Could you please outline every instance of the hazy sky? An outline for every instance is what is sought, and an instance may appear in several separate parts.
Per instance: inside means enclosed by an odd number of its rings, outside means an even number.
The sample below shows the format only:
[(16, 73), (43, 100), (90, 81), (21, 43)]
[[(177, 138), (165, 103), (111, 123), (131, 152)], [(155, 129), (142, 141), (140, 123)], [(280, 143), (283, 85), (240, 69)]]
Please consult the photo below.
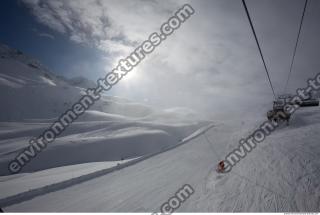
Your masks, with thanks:
[[(68, 76), (82, 75), (94, 80), (111, 70), (119, 58), (126, 56), (153, 32), (158, 30), (162, 23), (168, 19), (174, 11), (187, 2), (195, 9), (196, 13), (164, 42), (127, 77), (114, 88), (112, 94), (164, 106), (186, 106), (202, 111), (239, 113), (245, 111), (255, 112), (270, 107), (273, 98), (260, 57), (244, 10), (240, 0), (196, 0), (192, 1), (134, 0), (67, 0), (22, 0), (17, 6), (10, 2), (5, 3), (8, 13), (1, 16), (9, 17), (1, 23), (7, 32), (0, 37), (3, 42), (24, 49), (42, 60), (59, 73)], [(247, 0), (247, 4), (267, 62), (276, 93), (282, 93), (287, 76), (304, 2), (303, 0)], [(305, 86), (306, 80), (319, 72), (320, 64), (320, 0), (309, 0), (295, 63), (288, 89), (292, 92), (295, 88)], [(22, 32), (26, 33), (25, 37), (13, 34)]]

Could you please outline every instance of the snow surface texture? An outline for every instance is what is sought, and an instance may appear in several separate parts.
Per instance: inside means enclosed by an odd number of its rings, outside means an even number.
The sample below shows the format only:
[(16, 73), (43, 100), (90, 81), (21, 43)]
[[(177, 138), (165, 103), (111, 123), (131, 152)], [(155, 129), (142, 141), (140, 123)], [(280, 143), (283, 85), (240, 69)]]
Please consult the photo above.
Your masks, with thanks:
[[(7, 207), (4, 211), (91, 211), (102, 212), (148, 212), (159, 211), (161, 204), (165, 202), (184, 184), (190, 184), (196, 192), (180, 206), (177, 212), (269, 212), (302, 211), (317, 212), (320, 208), (320, 168), (319, 156), (320, 150), (319, 141), (320, 117), (317, 108), (298, 110), (292, 121), (291, 126), (279, 128), (227, 174), (218, 174), (215, 170), (217, 162), (228, 152), (236, 146), (239, 139), (249, 134), (259, 124), (251, 120), (240, 122), (225, 122), (198, 136), (186, 144), (128, 167), (80, 184), (69, 187), (65, 189), (49, 193), (24, 202)], [(208, 142), (204, 135), (208, 138)]]
[(198, 115), (191, 110), (183, 108), (174, 108), (163, 110), (152, 108), (144, 104), (137, 103), (121, 98), (103, 95), (101, 100), (69, 127), (66, 131), (35, 158), (23, 168), (22, 173), (10, 175), (7, 169), (8, 164), (23, 148), (28, 146), (28, 139), (39, 136), (62, 113), (67, 109), (83, 95), (86, 87), (91, 87), (95, 84), (82, 77), (68, 79), (54, 75), (38, 61), (25, 55), (21, 51), (12, 49), (5, 45), (0, 44), (0, 98), (2, 102), (0, 108), (0, 176), (0, 202), (4, 199), (14, 201), (17, 197), (21, 199), (27, 198), (90, 179), (127, 166), (182, 143), (182, 139), (201, 127), (208, 125), (208, 121), (199, 119)]
[(71, 179), (75, 179), (85, 175), (89, 175), (97, 172), (117, 166), (121, 164), (126, 163), (131, 160), (124, 160), (122, 161), (96, 162), (66, 166), (62, 167), (52, 168), (47, 170), (39, 171), (32, 173), (17, 174), (13, 175), (5, 176), (0, 177), (1, 182), (0, 187), (1, 192), (0, 195), (0, 199), (3, 199), (21, 194), (26, 195), (27, 192), (33, 191), (40, 188), (44, 190), (43, 194), (48, 191), (45, 188), (51, 185), (61, 183), (67, 181)]
[(65, 188), (109, 173), (130, 166), (147, 159), (186, 143), (191, 140), (204, 133), (215, 125), (211, 124), (198, 130), (186, 138), (185, 138), (177, 144), (163, 150), (134, 159), (126, 160), (115, 162), (105, 162), (84, 164), (61, 167), (36, 172), (28, 174), (19, 174), (12, 176), (4, 176), (0, 178), (3, 182), (0, 187), (4, 192), (0, 197), (0, 205), (3, 207), (22, 202), (34, 198), (34, 197)]
[[(198, 119), (193, 111), (182, 108), (174, 108), (163, 110), (157, 110), (146, 105), (137, 103), (124, 99), (104, 95), (95, 105), (75, 122), (41, 153), (23, 168), (22, 172), (31, 172), (45, 169), (90, 162), (117, 161), (134, 158), (163, 150), (173, 145), (178, 144), (180, 140), (189, 135), (194, 131), (209, 123)], [(4, 45), (0, 45), (0, 98), (2, 102), (0, 109), (0, 124), (1, 128), (0, 135), (0, 175), (8, 175), (7, 165), (23, 148), (28, 146), (28, 140), (39, 135), (48, 128), (55, 119), (77, 101), (86, 90), (80, 86), (90, 83), (83, 78), (77, 78), (69, 80), (56, 76), (38, 62), (16, 50), (10, 48)]]
[[(160, 206), (185, 184), (190, 184), (196, 192), (182, 204), (177, 212), (277, 212), (294, 211), (315, 212), (320, 210), (320, 149), (319, 140), (320, 116), (318, 108), (303, 108), (295, 114), (289, 127), (283, 126), (269, 136), (227, 174), (219, 174), (215, 171), (217, 163), (227, 154), (237, 146), (238, 140), (250, 134), (264, 119), (251, 118), (216, 121), (211, 129), (206, 130), (209, 123), (199, 120), (193, 112), (182, 108), (174, 108), (162, 111), (124, 99), (106, 96), (89, 111), (70, 127), (51, 145), (24, 169), (25, 173), (10, 176), (6, 174), (7, 162), (26, 146), (29, 138), (38, 135), (61, 113), (73, 103), (84, 92), (82, 88), (52, 74), (42, 66), (18, 52), (5, 46), (0, 46), (0, 96), (2, 100), (0, 121), (0, 169), (5, 176), (0, 177), (0, 187), (7, 187), (0, 196), (6, 197), (21, 193), (28, 189), (45, 188), (32, 198), (13, 202), (3, 210), (12, 212), (27, 211), (55, 212), (59, 211), (82, 212), (155, 212), (160, 210)], [(45, 189), (58, 182), (62, 183), (68, 179), (96, 173), (102, 170), (112, 169), (123, 159), (123, 165), (133, 162), (125, 168), (120, 168), (89, 180), (73, 181), (71, 186), (66, 186), (53, 192)], [(141, 162), (124, 161), (135, 158)], [(177, 147), (181, 143), (187, 143)]]

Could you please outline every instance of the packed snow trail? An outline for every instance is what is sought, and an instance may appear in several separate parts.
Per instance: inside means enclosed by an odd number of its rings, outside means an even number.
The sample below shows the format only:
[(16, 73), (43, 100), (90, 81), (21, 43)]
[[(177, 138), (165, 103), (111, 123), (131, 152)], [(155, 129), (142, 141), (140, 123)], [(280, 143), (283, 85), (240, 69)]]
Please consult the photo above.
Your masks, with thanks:
[(217, 174), (215, 170), (218, 161), (237, 146), (239, 139), (251, 133), (260, 122), (253, 120), (226, 122), (217, 126), (206, 132), (207, 139), (202, 135), (181, 146), (141, 162), (137, 164), (106, 175), (65, 189), (54, 192), (5, 208), (4, 211), (39, 211), (46, 212), (56, 211), (126, 212), (155, 212), (160, 210), (160, 206), (165, 202), (180, 188), (185, 184), (190, 184), (196, 192), (186, 200), (177, 211), (182, 212), (268, 212), (301, 211), (315, 212), (320, 210), (320, 146), (319, 142), (320, 116), (316, 108), (298, 110), (293, 119), (290, 126), (280, 128), (259, 145), (234, 167), (229, 174)]

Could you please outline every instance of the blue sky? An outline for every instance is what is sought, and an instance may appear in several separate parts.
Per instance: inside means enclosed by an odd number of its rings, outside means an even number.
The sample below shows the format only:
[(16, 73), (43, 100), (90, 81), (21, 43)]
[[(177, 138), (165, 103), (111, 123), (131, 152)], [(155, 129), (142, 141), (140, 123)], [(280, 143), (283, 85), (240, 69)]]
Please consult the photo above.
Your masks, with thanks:
[(18, 49), (31, 56), (39, 60), (57, 74), (69, 77), (77, 76), (81, 75), (94, 80), (103, 74), (105, 64), (105, 60), (101, 57), (106, 56), (101, 50), (85, 45), (78, 44), (70, 41), (67, 35), (61, 34), (38, 22), (25, 5), (18, 1), (12, 0), (2, 0), (0, 10), (0, 23), (1, 29), (0, 38), (0, 42), (4, 43), (14, 48)]

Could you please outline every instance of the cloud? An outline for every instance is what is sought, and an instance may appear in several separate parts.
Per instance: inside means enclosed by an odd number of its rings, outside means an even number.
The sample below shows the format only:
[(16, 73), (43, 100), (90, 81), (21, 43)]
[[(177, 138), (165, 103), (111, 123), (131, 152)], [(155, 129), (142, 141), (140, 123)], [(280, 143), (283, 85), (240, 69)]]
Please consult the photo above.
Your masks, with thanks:
[(33, 28), (31, 29), (37, 36), (42, 37), (43, 37), (54, 40), (55, 39), (54, 35), (50, 34), (46, 32), (43, 32), (36, 28)]
[[(158, 105), (171, 106), (176, 105), (187, 106), (201, 110), (217, 112), (222, 111), (237, 112), (241, 106), (242, 111), (247, 111), (252, 107), (259, 109), (267, 104), (271, 104), (272, 96), (247, 19), (240, 1), (189, 0), (196, 13), (165, 41), (132, 72), (137, 73), (137, 78), (119, 83), (113, 90), (120, 96), (152, 101)], [(154, 31), (158, 31), (160, 26), (186, 1), (160, 0), (99, 0), (87, 0), (83, 1), (75, 0), (22, 0), (39, 22), (62, 34), (68, 35), (71, 41), (91, 46), (104, 51), (109, 59), (106, 65), (106, 71), (110, 71), (120, 57), (125, 57)], [(299, 1), (285, 0), (275, 6), (267, 0), (263, 0), (264, 8), (252, 1), (248, 1), (248, 6), (254, 18), (254, 23), (266, 57), (267, 63), (271, 68), (271, 78), (274, 82), (277, 92), (281, 89), (286, 77), (286, 65), (289, 65), (289, 57), (295, 40), (288, 40), (296, 31), (296, 22), (300, 15), (299, 11), (300, 5)], [(283, 7), (288, 4), (289, 8)]]
[[(245, 65), (250, 59), (250, 53), (256, 48), (250, 44), (249, 31), (243, 31), (242, 27), (247, 27), (245, 17), (238, 16), (240, 12), (240, 5), (235, 7), (227, 3), (207, 1), (191, 1), (190, 3), (196, 10), (195, 15), (182, 25), (180, 29), (169, 38), (133, 72), (139, 73), (139, 79), (121, 84), (115, 89), (120, 96), (129, 97), (145, 100), (152, 100), (166, 106), (179, 105), (193, 107), (200, 109), (210, 109), (216, 101), (225, 103), (240, 96), (246, 96), (245, 91), (254, 88), (258, 85), (263, 86), (264, 79), (263, 74), (255, 75), (257, 71), (253, 68), (249, 69)], [(61, 0), (52, 1), (48, 0), (22, 0), (30, 9), (39, 22), (60, 33), (68, 35), (73, 42), (87, 44), (103, 51), (113, 60), (113, 65), (107, 65), (105, 70), (109, 70), (115, 65), (117, 57), (126, 56), (138, 45), (148, 37), (151, 32), (158, 31), (160, 27), (185, 1), (135, 0), (110, 1), (88, 0), (84, 1), (72, 0), (65, 1)]]
[(38, 36), (43, 37), (45, 37), (53, 40), (56, 38), (52, 35), (47, 33), (39, 33)]
[(173, 4), (163, 3), (160, 1), (146, 1), (142, 0), (134, 1), (127, 0), (117, 1), (85, 0), (87, 1), (69, 0), (70, 1), (58, 0), (53, 1), (47, 0), (21, 0), (32, 12), (39, 22), (63, 34), (67, 34), (71, 40), (77, 43), (84, 43), (98, 48), (109, 54), (129, 53), (133, 47), (144, 40), (148, 33), (155, 29), (158, 20), (162, 18), (164, 20), (172, 9)]

